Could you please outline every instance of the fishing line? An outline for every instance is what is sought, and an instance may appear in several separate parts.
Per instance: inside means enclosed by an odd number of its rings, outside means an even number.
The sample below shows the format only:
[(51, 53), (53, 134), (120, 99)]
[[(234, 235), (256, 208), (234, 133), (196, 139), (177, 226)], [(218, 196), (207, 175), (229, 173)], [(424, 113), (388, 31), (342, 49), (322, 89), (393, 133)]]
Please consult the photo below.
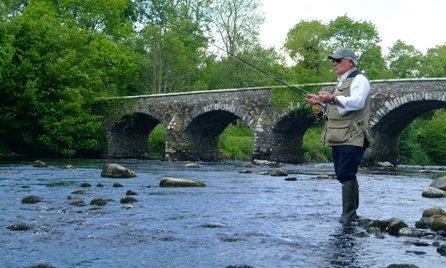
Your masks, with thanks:
[(205, 38), (167, 19), (165, 17), (160, 15), (159, 17), (161, 20), (166, 22), (176, 27), (182, 31), (197, 38), (218, 49), (226, 53), (230, 56), (247, 65), (259, 72), (263, 74), (285, 86), (293, 90), (294, 90), (300, 94), (306, 96), (304, 95), (310, 94), (310, 92), (302, 88), (292, 85), (277, 77), (269, 73), (255, 65), (236, 55), (217, 45), (211, 42)]

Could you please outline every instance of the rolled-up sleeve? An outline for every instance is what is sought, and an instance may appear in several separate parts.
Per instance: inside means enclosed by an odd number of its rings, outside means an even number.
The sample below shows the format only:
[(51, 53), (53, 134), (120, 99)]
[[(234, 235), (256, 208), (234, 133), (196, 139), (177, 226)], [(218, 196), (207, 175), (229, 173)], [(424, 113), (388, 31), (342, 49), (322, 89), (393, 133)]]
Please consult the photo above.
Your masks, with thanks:
[(368, 79), (363, 75), (357, 75), (353, 80), (350, 87), (350, 96), (337, 96), (337, 99), (344, 107), (337, 106), (338, 111), (341, 115), (351, 111), (359, 110), (363, 108), (368, 95), (370, 90), (370, 85)]

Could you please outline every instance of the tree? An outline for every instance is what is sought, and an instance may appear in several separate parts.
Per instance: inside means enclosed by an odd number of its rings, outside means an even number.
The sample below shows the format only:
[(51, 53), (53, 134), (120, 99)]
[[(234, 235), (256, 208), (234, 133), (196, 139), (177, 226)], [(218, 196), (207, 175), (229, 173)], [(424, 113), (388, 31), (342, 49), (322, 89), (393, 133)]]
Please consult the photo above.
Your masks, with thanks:
[(390, 49), (387, 58), (391, 72), (393, 73), (394, 78), (408, 78), (419, 77), (420, 73), (422, 59), (423, 55), (412, 45), (406, 45), (402, 40), (397, 40), (394, 45)]
[(355, 21), (345, 15), (336, 18), (335, 20), (330, 21), (328, 25), (330, 38), (328, 44), (327, 48), (332, 51), (340, 47), (349, 47), (353, 49), (358, 55), (362, 55), (369, 49), (379, 45), (380, 40), (378, 31), (373, 23), (365, 21)]
[(253, 47), (258, 44), (258, 28), (264, 21), (264, 16), (258, 12), (259, 4), (259, 0), (213, 0), (213, 4), (210, 10), (213, 10), (212, 17), (212, 23), (219, 38), (219, 40), (223, 44), (228, 56), (232, 54), (236, 54), (242, 51)]
[(288, 32), (284, 47), (289, 55), (296, 63), (293, 69), (299, 83), (312, 82), (318, 82), (331, 80), (330, 65), (326, 59), (329, 52), (326, 47), (326, 43), (329, 37), (329, 30), (327, 26), (319, 21), (314, 20), (312, 21), (302, 21), (297, 24)]
[(446, 77), (446, 44), (443, 45), (434, 48), (428, 49), (426, 54), (422, 60), (423, 64), (421, 64), (421, 77)]
[(142, 38), (142, 42), (148, 52), (148, 56), (150, 64), (147, 70), (148, 75), (145, 80), (149, 92), (154, 93), (161, 93), (193, 90), (192, 86), (199, 80), (201, 69), (206, 58), (205, 50), (207, 46), (207, 42), (208, 38), (205, 36), (207, 16), (205, 11), (208, 7), (208, 0), (194, 0), (192, 1), (153, 1), (146, 5), (146, 24), (141, 32)]
[[(360, 57), (360, 65), (364, 67), (373, 76), (385, 75), (385, 71), (379, 73), (378, 68), (386, 69), (383, 60), (378, 44), (380, 40), (375, 26), (371, 22), (355, 21), (346, 16), (342, 16), (325, 24), (319, 21), (302, 21), (295, 25), (288, 33), (284, 47), (296, 64), (292, 69), (299, 81), (304, 82), (323, 82), (331, 80), (333, 76), (330, 63), (327, 59), (327, 56), (339, 47), (351, 47)], [(363, 55), (367, 57), (362, 58)]]
[[(224, 58), (217, 60), (210, 60), (206, 68), (203, 73), (201, 83), (206, 85), (207, 89), (228, 88), (253, 87), (257, 86), (280, 85), (273, 77), (284, 79), (287, 75), (286, 68), (282, 65), (283, 59), (272, 48), (268, 49), (264, 49), (259, 46), (238, 54), (237, 58), (232, 57)], [(241, 58), (244, 62), (240, 61)]]
[(358, 63), (358, 67), (366, 74), (369, 79), (388, 79), (392, 77), (392, 74), (386, 65), (386, 62), (382, 53), (381, 47), (377, 46), (371, 46), (368, 50), (363, 53), (360, 58)]
[(435, 112), (431, 120), (426, 122), (423, 126), (419, 128), (416, 135), (417, 139), (420, 143), (421, 147), (435, 164), (443, 165), (446, 164), (446, 112), (443, 108)]
[(137, 60), (142, 57), (135, 52), (135, 47), (129, 47), (129, 42), (118, 42), (109, 35), (97, 30), (84, 28), (69, 18), (60, 14), (61, 6), (49, 0), (31, 1), (19, 13), (8, 22), (9, 33), (12, 37), (13, 56), (2, 72), (2, 87), (0, 93), (0, 119), (5, 139), (11, 150), (28, 153), (59, 156), (89, 155), (99, 152), (104, 146), (104, 134), (99, 118), (92, 113), (92, 104), (97, 97), (112, 94), (125, 95), (132, 91), (138, 91), (140, 76)]

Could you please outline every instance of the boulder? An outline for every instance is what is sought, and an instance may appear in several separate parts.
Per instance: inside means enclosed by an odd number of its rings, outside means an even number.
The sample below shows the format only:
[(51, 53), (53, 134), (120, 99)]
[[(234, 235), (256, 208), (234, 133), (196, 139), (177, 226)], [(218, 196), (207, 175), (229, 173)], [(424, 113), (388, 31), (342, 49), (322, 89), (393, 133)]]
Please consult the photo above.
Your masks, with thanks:
[(437, 207), (433, 208), (429, 208), (423, 211), (422, 217), (431, 217), (435, 215), (441, 215), (446, 216), (446, 212), (441, 208)]
[(107, 201), (101, 198), (98, 198), (91, 200), (90, 205), (101, 206), (105, 206), (107, 203)]
[(387, 161), (383, 161), (385, 162), (377, 162), (377, 165), (381, 167), (386, 167), (386, 168), (390, 167), (394, 167), (396, 166), (391, 163)]
[(442, 189), (435, 188), (431, 186), (429, 186), (429, 187), (424, 190), (423, 189), (422, 195), (423, 197), (430, 198), (441, 198), (446, 197), (446, 191), (440, 190)]
[(205, 187), (206, 185), (202, 182), (197, 181), (188, 179), (178, 178), (168, 177), (166, 177), (162, 179), (159, 184), (160, 187)]
[(23, 204), (35, 204), (40, 202), (43, 200), (40, 197), (31, 195), (29, 196), (24, 197), (21, 201)]
[(431, 228), (433, 220), (433, 218), (431, 217), (423, 217), (415, 223), (415, 227), (421, 229), (427, 229)]
[(443, 190), (444, 191), (446, 191), (446, 176), (445, 176), (434, 180), (430, 185), (432, 187)]
[(437, 248), (437, 251), (440, 255), (445, 256), (446, 256), (446, 244), (444, 244), (440, 246)]
[(267, 173), (271, 176), (288, 176), (288, 174), (285, 170), (281, 169), (274, 169), (270, 171)]
[(416, 237), (420, 237), (424, 234), (421, 231), (415, 228), (411, 227), (404, 227), (400, 229), (398, 233), (399, 236)]
[(136, 173), (134, 171), (124, 167), (118, 164), (112, 163), (113, 164), (109, 164), (104, 167), (101, 173), (101, 177), (120, 178), (125, 178), (136, 177)]
[(33, 167), (47, 167), (47, 164), (44, 162), (40, 160), (37, 160), (33, 162)]
[(79, 207), (83, 207), (87, 205), (86, 204), (83, 200), (76, 200), (69, 203), (69, 204), (73, 206)]
[(139, 201), (135, 198), (130, 196), (125, 196), (120, 199), (120, 203), (125, 204), (137, 202)]
[(446, 231), (446, 216), (435, 216), (432, 223), (431, 229), (435, 231)]
[(393, 219), (389, 224), (387, 227), (386, 231), (391, 235), (396, 236), (398, 236), (401, 229), (408, 226), (404, 221), (397, 219)]
[(18, 224), (14, 224), (7, 227), (10, 231), (23, 231), (30, 230), (31, 228), (31, 227), (25, 224), (19, 223)]
[(187, 163), (186, 165), (185, 163), (185, 167), (194, 168), (201, 168), (201, 165), (197, 163)]

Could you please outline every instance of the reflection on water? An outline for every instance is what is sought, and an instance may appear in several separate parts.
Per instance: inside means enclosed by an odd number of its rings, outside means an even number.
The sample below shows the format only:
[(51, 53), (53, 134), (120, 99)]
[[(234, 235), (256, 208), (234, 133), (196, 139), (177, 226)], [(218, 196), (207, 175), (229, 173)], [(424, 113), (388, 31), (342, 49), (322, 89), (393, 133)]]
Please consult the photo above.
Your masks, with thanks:
[(337, 229), (335, 233), (331, 235), (330, 239), (328, 241), (327, 251), (330, 257), (329, 262), (331, 267), (362, 267), (364, 266), (357, 263), (357, 258), (358, 252), (361, 252), (361, 243), (359, 243), (355, 237), (356, 232), (355, 227), (342, 227), (342, 226)]
[[(131, 160), (120, 160), (119, 163), (136, 171), (139, 177), (128, 179), (100, 178), (100, 172), (106, 160), (82, 161), (48, 160), (49, 168), (33, 168), (30, 162), (0, 164), (0, 213), (1, 217), (0, 240), (0, 267), (22, 267), (45, 262), (56, 267), (225, 267), (231, 265), (248, 265), (252, 267), (385, 267), (394, 263), (410, 263), (423, 267), (439, 267), (444, 260), (433, 246), (414, 248), (405, 242), (417, 239), (388, 236), (380, 237), (366, 233), (359, 227), (344, 228), (338, 221), (341, 210), (340, 184), (335, 180), (313, 179), (316, 174), (332, 172), (332, 165), (288, 165), (282, 166), (298, 181), (285, 181), (283, 177), (263, 176), (256, 172), (271, 169), (267, 167), (254, 167), (251, 174), (241, 174), (236, 162), (204, 163), (200, 169), (185, 168), (183, 162), (170, 162)], [(404, 171), (386, 172), (379, 170), (362, 170), (359, 178), (361, 201), (359, 212), (361, 216), (374, 219), (400, 218), (413, 226), (425, 208), (444, 206), (444, 200), (421, 198), (421, 191), (431, 183), (427, 173), (408, 167)], [(194, 179), (206, 183), (206, 188), (159, 188), (159, 181), (166, 176)], [(136, 191), (137, 202), (125, 207), (119, 202), (128, 190)], [(22, 204), (21, 199), (28, 195), (40, 196), (44, 201), (36, 204)], [(32, 227), (26, 231), (11, 231), (6, 228), (18, 222)], [(88, 205), (95, 198), (107, 199), (107, 205), (100, 207)], [(84, 208), (70, 205), (75, 200), (86, 202)], [(67, 163), (76, 165), (77, 169), (64, 169)], [(124, 187), (112, 187), (115, 182), (121, 183)], [(92, 187), (79, 187), (83, 183), (90, 183)], [(84, 190), (85, 194), (72, 194), (78, 190)], [(417, 251), (425, 254), (411, 254)], [(434, 241), (426, 240), (430, 245)]]

